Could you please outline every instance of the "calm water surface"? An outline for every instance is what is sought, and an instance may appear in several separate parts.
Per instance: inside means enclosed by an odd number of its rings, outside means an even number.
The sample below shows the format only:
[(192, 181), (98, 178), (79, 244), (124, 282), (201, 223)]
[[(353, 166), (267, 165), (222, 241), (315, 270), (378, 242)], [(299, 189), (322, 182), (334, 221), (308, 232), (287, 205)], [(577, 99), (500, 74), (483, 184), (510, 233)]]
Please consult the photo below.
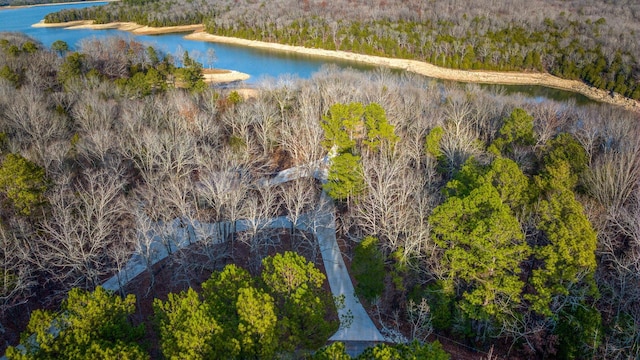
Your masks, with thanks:
[[(76, 48), (81, 40), (87, 38), (100, 38), (112, 36), (134, 37), (138, 41), (151, 45), (165, 53), (180, 57), (185, 50), (207, 66), (207, 51), (214, 49), (217, 59), (214, 65), (216, 68), (231, 69), (246, 73), (252, 77), (247, 82), (255, 82), (266, 76), (277, 77), (284, 74), (290, 74), (303, 78), (308, 78), (326, 64), (333, 64), (344, 68), (348, 67), (364, 70), (370, 70), (374, 68), (360, 63), (284, 52), (272, 51), (225, 44), (216, 44), (182, 39), (184, 34), (146, 35), (136, 35), (118, 30), (100, 30), (80, 29), (70, 30), (59, 28), (35, 28), (31, 26), (43, 19), (46, 14), (67, 8), (81, 8), (105, 3), (85, 3), (83, 4), (65, 4), (14, 9), (0, 9), (0, 31), (22, 32), (49, 46), (56, 40), (62, 40), (68, 43), (72, 48)], [(585, 104), (594, 102), (582, 95), (565, 91), (536, 86), (501, 86), (508, 93), (520, 93), (539, 101), (546, 98), (563, 101), (573, 99), (578, 104)], [(482, 85), (488, 89), (496, 85)]]
[(302, 78), (308, 78), (326, 64), (335, 64), (341, 67), (351, 67), (359, 69), (373, 69), (373, 67), (353, 62), (335, 60), (316, 57), (223, 44), (216, 44), (182, 39), (185, 34), (145, 35), (133, 35), (128, 32), (117, 30), (65, 29), (59, 28), (35, 28), (30, 25), (37, 23), (43, 19), (46, 14), (67, 8), (80, 8), (97, 5), (102, 3), (92, 3), (88, 4), (66, 4), (25, 8), (0, 10), (0, 31), (15, 31), (22, 32), (49, 46), (56, 40), (62, 40), (66, 42), (73, 48), (77, 47), (81, 40), (87, 38), (101, 38), (111, 36), (133, 37), (138, 41), (151, 45), (166, 53), (181, 56), (185, 50), (205, 64), (207, 64), (207, 53), (209, 49), (214, 48), (217, 59), (214, 65), (216, 68), (231, 69), (246, 73), (251, 76), (250, 81), (256, 81), (262, 77), (269, 76), (275, 77), (285, 74), (292, 74)]

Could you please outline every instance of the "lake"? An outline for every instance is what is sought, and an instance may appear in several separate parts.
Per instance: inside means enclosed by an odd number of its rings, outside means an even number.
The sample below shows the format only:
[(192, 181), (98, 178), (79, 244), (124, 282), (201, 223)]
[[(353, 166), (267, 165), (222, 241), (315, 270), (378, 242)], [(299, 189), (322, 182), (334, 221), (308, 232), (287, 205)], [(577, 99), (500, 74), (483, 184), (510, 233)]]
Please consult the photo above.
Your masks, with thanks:
[(302, 78), (308, 78), (325, 64), (329, 63), (344, 67), (353, 67), (361, 69), (372, 69), (372, 67), (353, 62), (327, 59), (283, 52), (264, 50), (224, 44), (216, 44), (182, 39), (185, 34), (143, 35), (133, 35), (128, 32), (113, 29), (103, 30), (48, 28), (35, 28), (30, 25), (37, 23), (43, 19), (46, 14), (67, 8), (79, 8), (96, 5), (101, 3), (92, 3), (88, 4), (65, 4), (14, 9), (0, 10), (0, 31), (15, 31), (24, 33), (42, 42), (46, 46), (50, 46), (55, 40), (62, 40), (66, 42), (74, 49), (83, 38), (99, 38), (111, 36), (133, 37), (138, 41), (151, 45), (163, 52), (181, 57), (184, 49), (197, 58), (199, 54), (203, 58), (199, 61), (206, 63), (206, 55), (210, 47), (214, 49), (217, 59), (214, 65), (216, 68), (231, 69), (246, 73), (251, 76), (250, 82), (265, 76), (271, 76), (275, 77), (287, 73), (294, 74)]
[[(111, 36), (133, 37), (138, 41), (151, 45), (163, 52), (181, 57), (184, 50), (188, 51), (194, 57), (206, 64), (206, 55), (209, 49), (214, 49), (217, 58), (214, 67), (234, 70), (249, 74), (251, 78), (246, 82), (253, 83), (266, 76), (275, 77), (285, 74), (290, 74), (303, 78), (308, 78), (326, 64), (332, 64), (345, 68), (349, 67), (364, 70), (370, 70), (374, 68), (361, 63), (310, 56), (293, 53), (251, 48), (226, 44), (216, 44), (182, 39), (184, 34), (144, 35), (136, 35), (118, 30), (105, 30), (46, 28), (35, 28), (31, 26), (43, 19), (46, 14), (67, 8), (78, 8), (101, 5), (105, 3), (83, 3), (79, 4), (61, 4), (13, 9), (0, 9), (0, 31), (23, 32), (49, 47), (55, 40), (64, 40), (73, 50), (84, 38), (99, 38)], [(538, 101), (545, 98), (563, 101), (572, 99), (578, 104), (594, 103), (593, 101), (580, 94), (538, 86), (501, 86), (508, 93), (521, 93)], [(496, 87), (496, 85), (483, 85), (483, 87)]]

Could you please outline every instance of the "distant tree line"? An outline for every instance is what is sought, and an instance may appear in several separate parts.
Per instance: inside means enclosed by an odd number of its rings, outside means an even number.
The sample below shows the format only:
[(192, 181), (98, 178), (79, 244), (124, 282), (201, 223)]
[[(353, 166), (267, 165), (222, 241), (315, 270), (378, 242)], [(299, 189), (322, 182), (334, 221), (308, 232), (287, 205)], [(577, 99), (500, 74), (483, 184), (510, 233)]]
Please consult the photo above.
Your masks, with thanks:
[[(45, 22), (64, 22), (90, 19), (99, 24), (114, 22), (135, 22), (142, 25), (158, 27), (197, 24), (204, 23), (206, 19), (216, 15), (215, 11), (203, 0), (197, 0), (188, 2), (147, 0), (124, 0), (102, 6), (62, 10), (45, 16)], [(123, 5), (118, 6), (121, 1)]]
[[(450, 68), (467, 70), (542, 71), (568, 79), (580, 80), (595, 87), (620, 94), (633, 99), (640, 99), (640, 56), (640, 50), (634, 39), (639, 26), (621, 22), (616, 11), (620, 5), (599, 5), (593, 4), (571, 7), (552, 0), (521, 3), (523, 13), (514, 5), (485, 4), (482, 0), (475, 2), (471, 8), (457, 4), (441, 9), (414, 2), (384, 1), (376, 5), (376, 11), (366, 7), (367, 2), (343, 2), (281, 1), (268, 4), (264, 2), (209, 2), (203, 1), (126, 0), (101, 7), (67, 10), (47, 15), (45, 22), (60, 22), (83, 19), (93, 19), (100, 23), (115, 21), (133, 21), (144, 25), (163, 26), (205, 23), (207, 31), (212, 34), (294, 45), (375, 55), (419, 60)], [(562, 9), (553, 13), (542, 11), (535, 16), (526, 17), (527, 10), (553, 5)], [(638, 21), (638, 4), (627, 4), (631, 10), (631, 21)], [(584, 14), (589, 6), (601, 7), (599, 16)]]
[(0, 6), (18, 6), (35, 5), (55, 3), (60, 3), (75, 2), (79, 1), (81, 2), (87, 0), (2, 0), (0, 2)]
[[(371, 351), (381, 353), (430, 350), (431, 334), (448, 337), (485, 352), (495, 343), (508, 344), (502, 356), (574, 358), (636, 358), (640, 353), (640, 191), (640, 138), (637, 114), (601, 104), (584, 106), (504, 95), (500, 90), (485, 91), (477, 85), (445, 85), (408, 73), (397, 75), (384, 68), (365, 73), (328, 67), (306, 80), (289, 76), (261, 80), (253, 97), (244, 98), (232, 89), (177, 87), (199, 68), (182, 57), (189, 70), (180, 74), (170, 58), (135, 41), (118, 39), (90, 40), (71, 52), (60, 42), (50, 49), (23, 35), (2, 34), (0, 47), (0, 303), (5, 346), (18, 344), (15, 328), (27, 326), (25, 315), (38, 308), (56, 308), (74, 287), (89, 291), (123, 268), (133, 255), (144, 261), (150, 294), (157, 288), (150, 245), (158, 241), (167, 249), (173, 272), (164, 285), (178, 289), (170, 306), (166, 298), (160, 308), (175, 307), (189, 301), (208, 302), (206, 293), (180, 294), (179, 290), (201, 286), (194, 279), (211, 277), (223, 260), (232, 263), (245, 258), (255, 281), (275, 243), (265, 224), (280, 215), (294, 222), (313, 219), (322, 188), (335, 198), (337, 237), (343, 242), (360, 299), (382, 328), (409, 344)], [(288, 167), (313, 163), (331, 153), (328, 182), (324, 186), (309, 177), (265, 188), (260, 180)], [(317, 260), (317, 240), (292, 228), (287, 231), (293, 248)], [(289, 301), (261, 284), (261, 279), (234, 296), (284, 303)], [(192, 257), (175, 251), (177, 221), (187, 229)], [(213, 242), (214, 237), (248, 249), (240, 254)], [(250, 219), (246, 232), (234, 231), (238, 219)], [(203, 324), (198, 318), (176, 317), (194, 324)], [(340, 344), (325, 351), (340, 354)], [(126, 300), (117, 307), (129, 309)]]

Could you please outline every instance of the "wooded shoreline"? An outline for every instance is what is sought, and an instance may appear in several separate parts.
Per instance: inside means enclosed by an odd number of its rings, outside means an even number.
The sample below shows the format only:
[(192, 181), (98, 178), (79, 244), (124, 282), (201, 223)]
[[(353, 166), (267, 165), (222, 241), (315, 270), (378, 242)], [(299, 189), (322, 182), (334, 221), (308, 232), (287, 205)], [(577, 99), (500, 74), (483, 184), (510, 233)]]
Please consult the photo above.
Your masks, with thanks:
[(422, 61), (391, 58), (353, 53), (347, 51), (318, 49), (230, 37), (214, 35), (206, 33), (202, 24), (196, 25), (161, 27), (156, 28), (129, 22), (119, 22), (104, 24), (93, 24), (92, 20), (45, 24), (41, 22), (32, 26), (37, 27), (62, 27), (68, 29), (117, 29), (130, 32), (137, 35), (166, 34), (170, 33), (191, 32), (183, 38), (190, 40), (213, 42), (231, 44), (263, 49), (293, 52), (301, 54), (353, 61), (380, 66), (384, 66), (401, 69), (437, 79), (474, 83), (505, 85), (535, 85), (564, 90), (581, 94), (593, 100), (623, 107), (628, 110), (640, 113), (640, 102), (626, 97), (590, 86), (580, 81), (563, 79), (546, 73), (503, 72), (476, 70), (472, 71), (451, 69), (437, 66)]
[[(81, 20), (66, 23), (46, 24), (42, 22), (32, 25), (34, 27), (61, 27), (67, 29), (92, 29), (97, 30), (112, 29), (116, 29), (124, 31), (128, 31), (136, 35), (152, 35), (176, 33), (198, 31), (202, 31), (204, 27), (201, 25), (191, 25), (154, 28), (127, 22), (119, 22), (104, 24), (93, 24), (93, 20)], [(216, 71), (206, 71), (206, 68), (204, 74), (204, 81), (208, 83), (227, 83), (246, 80), (250, 78), (248, 74), (232, 70), (228, 70), (216, 69)]]

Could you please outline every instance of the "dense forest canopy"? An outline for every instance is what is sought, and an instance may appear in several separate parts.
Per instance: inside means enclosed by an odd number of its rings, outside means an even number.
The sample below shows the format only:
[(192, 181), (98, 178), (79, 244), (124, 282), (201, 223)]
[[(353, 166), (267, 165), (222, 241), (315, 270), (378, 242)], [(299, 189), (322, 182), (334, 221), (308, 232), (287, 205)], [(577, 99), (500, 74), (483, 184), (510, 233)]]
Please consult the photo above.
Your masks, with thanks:
[[(328, 335), (332, 326), (321, 331), (303, 324), (306, 319), (323, 317), (318, 312), (291, 304), (302, 298), (325, 304), (314, 270), (300, 295), (265, 275), (281, 266), (268, 260), (275, 240), (260, 221), (281, 216), (294, 219), (314, 211), (323, 189), (336, 200), (337, 233), (356, 276), (356, 292), (382, 328), (400, 333), (410, 344), (370, 350), (368, 359), (382, 353), (443, 355), (433, 335), (454, 339), (481, 352), (494, 347), (508, 358), (634, 358), (640, 356), (640, 132), (638, 114), (605, 105), (583, 106), (509, 96), (500, 91), (487, 92), (477, 85), (453, 85), (381, 69), (365, 73), (328, 67), (306, 80), (289, 77), (261, 80), (253, 97), (244, 98), (231, 88), (210, 88), (201, 84), (199, 64), (184, 53), (185, 68), (176, 68), (171, 57), (135, 41), (116, 38), (84, 41), (74, 52), (60, 42), (51, 50), (20, 34), (2, 34), (0, 41), (0, 242), (0, 302), (4, 347), (18, 343), (16, 333), (26, 328), (25, 314), (40, 308), (76, 309), (74, 301), (82, 299), (118, 309), (113, 325), (125, 327), (130, 336), (99, 342), (93, 350), (115, 353), (125, 348), (146, 352), (138, 327), (142, 317), (128, 297), (91, 291), (120, 270), (132, 256), (147, 260), (149, 244), (157, 236), (169, 250), (177, 232), (169, 225), (176, 219), (195, 230), (189, 236), (193, 253), (171, 255), (172, 274), (163, 285), (172, 287), (172, 296), (156, 301), (159, 314), (151, 337), (167, 339), (160, 352), (203, 351), (220, 345), (221, 333), (245, 345), (235, 348), (239, 355), (317, 349), (325, 339), (308, 337), (306, 331)], [(282, 169), (314, 162), (332, 153), (326, 185), (307, 177), (272, 187), (261, 186), (263, 179)], [(250, 275), (241, 289), (223, 286), (237, 302), (219, 300), (194, 279), (212, 277), (214, 283), (223, 283), (222, 266), (245, 260)], [(298, 252), (317, 252), (316, 237), (285, 230)], [(170, 329), (181, 322), (194, 326), (180, 335), (201, 341), (202, 347), (182, 350)], [(38, 311), (30, 331), (46, 328), (52, 319), (51, 312)], [(215, 247), (206, 229), (210, 223), (221, 223), (216, 229), (229, 247)], [(144, 270), (150, 280), (141, 292), (152, 297), (159, 285), (154, 282), (154, 267)], [(238, 233), (232, 226), (240, 219), (253, 219), (251, 227)], [(332, 345), (317, 356), (344, 353), (340, 345)], [(258, 314), (239, 304), (260, 303), (265, 310)], [(220, 318), (223, 306), (233, 307), (231, 319)], [(96, 318), (77, 318), (80, 326)]]
[(162, 26), (204, 23), (208, 32), (213, 34), (295, 45), (392, 57), (416, 59), (455, 69), (481, 69), (507, 71), (544, 71), (568, 79), (578, 79), (597, 88), (615, 92), (630, 98), (640, 99), (640, 47), (637, 40), (640, 33), (640, 4), (633, 0), (605, 2), (599, 1), (522, 0), (505, 2), (487, 1), (402, 1), (398, 0), (366, 1), (312, 1), (283, 0), (277, 1), (126, 0), (100, 7), (61, 11), (47, 16), (46, 22), (61, 22), (82, 19), (93, 19), (100, 23), (119, 21), (132, 21), (143, 25)]

